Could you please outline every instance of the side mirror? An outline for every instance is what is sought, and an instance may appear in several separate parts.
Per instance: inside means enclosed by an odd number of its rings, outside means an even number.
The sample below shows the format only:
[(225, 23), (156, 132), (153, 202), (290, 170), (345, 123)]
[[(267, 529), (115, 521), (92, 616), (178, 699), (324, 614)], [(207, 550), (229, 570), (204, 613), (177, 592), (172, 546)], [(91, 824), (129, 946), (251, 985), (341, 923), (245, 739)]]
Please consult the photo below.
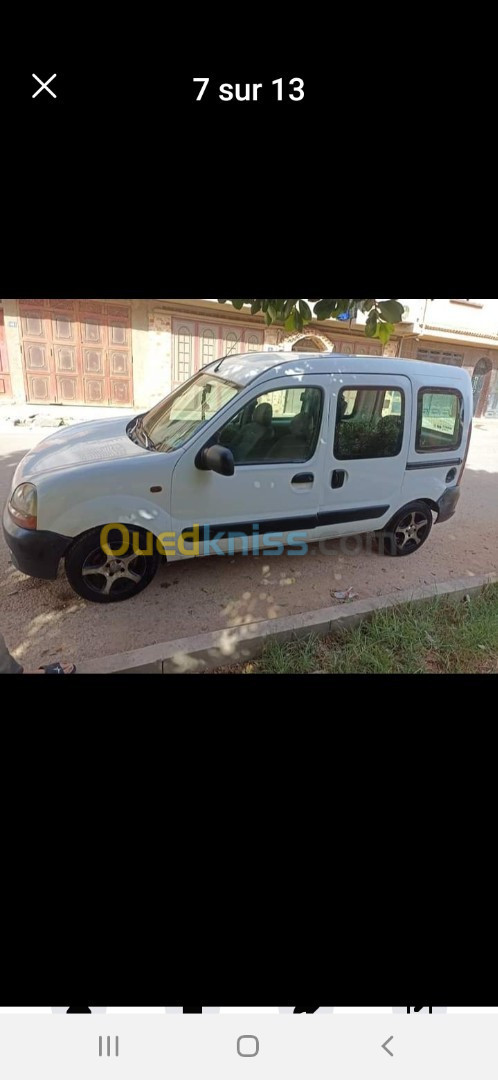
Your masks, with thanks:
[(233, 476), (235, 471), (235, 462), (232, 452), (227, 448), (220, 445), (214, 445), (204, 449), (201, 453), (199, 465), (201, 469), (215, 472), (223, 476)]

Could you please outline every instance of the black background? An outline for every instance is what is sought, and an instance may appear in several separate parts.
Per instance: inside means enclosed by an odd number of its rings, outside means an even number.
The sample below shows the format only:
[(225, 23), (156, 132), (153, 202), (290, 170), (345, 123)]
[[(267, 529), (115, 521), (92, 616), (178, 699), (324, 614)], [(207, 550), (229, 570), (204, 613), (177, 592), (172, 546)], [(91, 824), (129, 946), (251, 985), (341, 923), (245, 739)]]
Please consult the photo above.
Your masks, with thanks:
[[(493, 820), (493, 765), (488, 770), (485, 729), (457, 727), (451, 714), (455, 699), (426, 696), (427, 717), (400, 722), (400, 707), (418, 710), (417, 680), (410, 680), (407, 697), (389, 678), (378, 683), (386, 702), (373, 701), (372, 681), (318, 680), (218, 680), (208, 676), (190, 680), (126, 679), (118, 692), (113, 683), (56, 687), (45, 700), (26, 691), (24, 711), (12, 699), (12, 722), (4, 727), (2, 767), (2, 954), (0, 996), (1, 1004), (46, 1004), (68, 1001), (119, 1004), (410, 1004), (496, 1004), (494, 846), (489, 838)], [(459, 697), (464, 718), (465, 684), (462, 679)]]
[[(445, 1004), (496, 1004), (496, 915), (493, 746), (481, 685), (472, 680), (362, 681), (258, 680), (190, 681), (96, 681), (73, 685), (2, 687), (0, 1001), (7, 1006), (80, 1000), (118, 1004), (383, 1004), (428, 1001)], [(484, 217), (486, 170), (480, 169), (479, 199), (470, 198), (469, 163), (455, 157), (463, 84), (430, 66), (433, 31), (413, 62), (409, 38), (349, 12), (303, 12), (271, 24), (266, 10), (156, 13), (50, 9), (5, 18), (0, 84), (3, 106), (1, 295), (200, 295), (205, 291), (281, 291), (328, 291), (329, 283), (392, 285), (391, 292), (458, 280), (487, 267), (479, 248), (493, 229)], [(305, 79), (305, 102), (221, 103), (211, 94), (197, 104), (192, 78), (207, 75), (221, 82), (264, 82), (287, 75)], [(33, 73), (54, 79), (55, 102), (45, 91), (33, 101)], [(435, 145), (443, 114), (445, 138)]]

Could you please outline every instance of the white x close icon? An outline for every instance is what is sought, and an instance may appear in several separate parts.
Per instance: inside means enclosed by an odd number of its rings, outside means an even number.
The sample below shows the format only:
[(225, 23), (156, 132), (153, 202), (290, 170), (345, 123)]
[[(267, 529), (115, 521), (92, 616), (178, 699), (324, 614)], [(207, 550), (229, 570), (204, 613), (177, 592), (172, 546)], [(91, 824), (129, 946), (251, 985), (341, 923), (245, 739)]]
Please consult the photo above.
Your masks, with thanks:
[(46, 82), (43, 82), (36, 74), (32, 73), (32, 77), (40, 83), (40, 86), (31, 97), (34, 98), (45, 89), (55, 99), (57, 95), (49, 88), (49, 83), (51, 83), (56, 76), (56, 73), (51, 76)]

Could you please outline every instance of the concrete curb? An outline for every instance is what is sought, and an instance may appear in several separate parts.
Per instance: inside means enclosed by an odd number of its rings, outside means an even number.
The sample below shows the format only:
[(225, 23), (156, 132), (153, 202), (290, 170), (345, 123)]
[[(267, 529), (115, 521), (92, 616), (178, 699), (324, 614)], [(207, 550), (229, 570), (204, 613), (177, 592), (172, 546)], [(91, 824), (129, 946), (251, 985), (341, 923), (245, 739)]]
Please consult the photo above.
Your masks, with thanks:
[(260, 654), (266, 641), (271, 638), (280, 642), (313, 634), (325, 635), (358, 625), (362, 620), (371, 616), (374, 612), (414, 601), (423, 601), (445, 596), (458, 599), (498, 580), (498, 574), (489, 574), (413, 589), (404, 590), (396, 593), (283, 618), (259, 622), (157, 644), (142, 649), (78, 664), (78, 673), (85, 674), (177, 674), (208, 672), (223, 666), (246, 662)]

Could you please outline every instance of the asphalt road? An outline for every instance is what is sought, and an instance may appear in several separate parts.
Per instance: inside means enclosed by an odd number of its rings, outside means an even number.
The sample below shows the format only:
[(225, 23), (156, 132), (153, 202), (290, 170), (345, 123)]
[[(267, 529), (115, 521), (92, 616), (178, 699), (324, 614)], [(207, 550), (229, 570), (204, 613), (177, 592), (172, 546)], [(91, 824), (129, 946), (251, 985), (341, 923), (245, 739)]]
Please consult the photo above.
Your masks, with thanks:
[[(352, 587), (361, 599), (419, 586), (498, 570), (498, 421), (477, 422), (457, 513), (451, 521), (436, 527), (422, 551), (405, 559), (387, 558), (359, 548), (358, 538), (350, 538), (350, 554), (339, 542), (329, 543), (330, 553), (322, 553), (313, 544), (305, 557), (248, 558), (243, 556), (189, 560), (174, 566), (161, 565), (155, 580), (145, 592), (129, 602), (102, 607), (85, 602), (72, 592), (62, 572), (57, 582), (43, 582), (20, 575), (10, 563), (8, 548), (0, 538), (0, 627), (14, 656), (29, 669), (59, 659), (75, 661), (113, 654), (183, 636), (326, 607), (336, 602), (332, 593)], [(51, 432), (41, 429), (5, 428), (0, 431), (0, 505), (7, 499), (15, 466), (28, 449)]]

